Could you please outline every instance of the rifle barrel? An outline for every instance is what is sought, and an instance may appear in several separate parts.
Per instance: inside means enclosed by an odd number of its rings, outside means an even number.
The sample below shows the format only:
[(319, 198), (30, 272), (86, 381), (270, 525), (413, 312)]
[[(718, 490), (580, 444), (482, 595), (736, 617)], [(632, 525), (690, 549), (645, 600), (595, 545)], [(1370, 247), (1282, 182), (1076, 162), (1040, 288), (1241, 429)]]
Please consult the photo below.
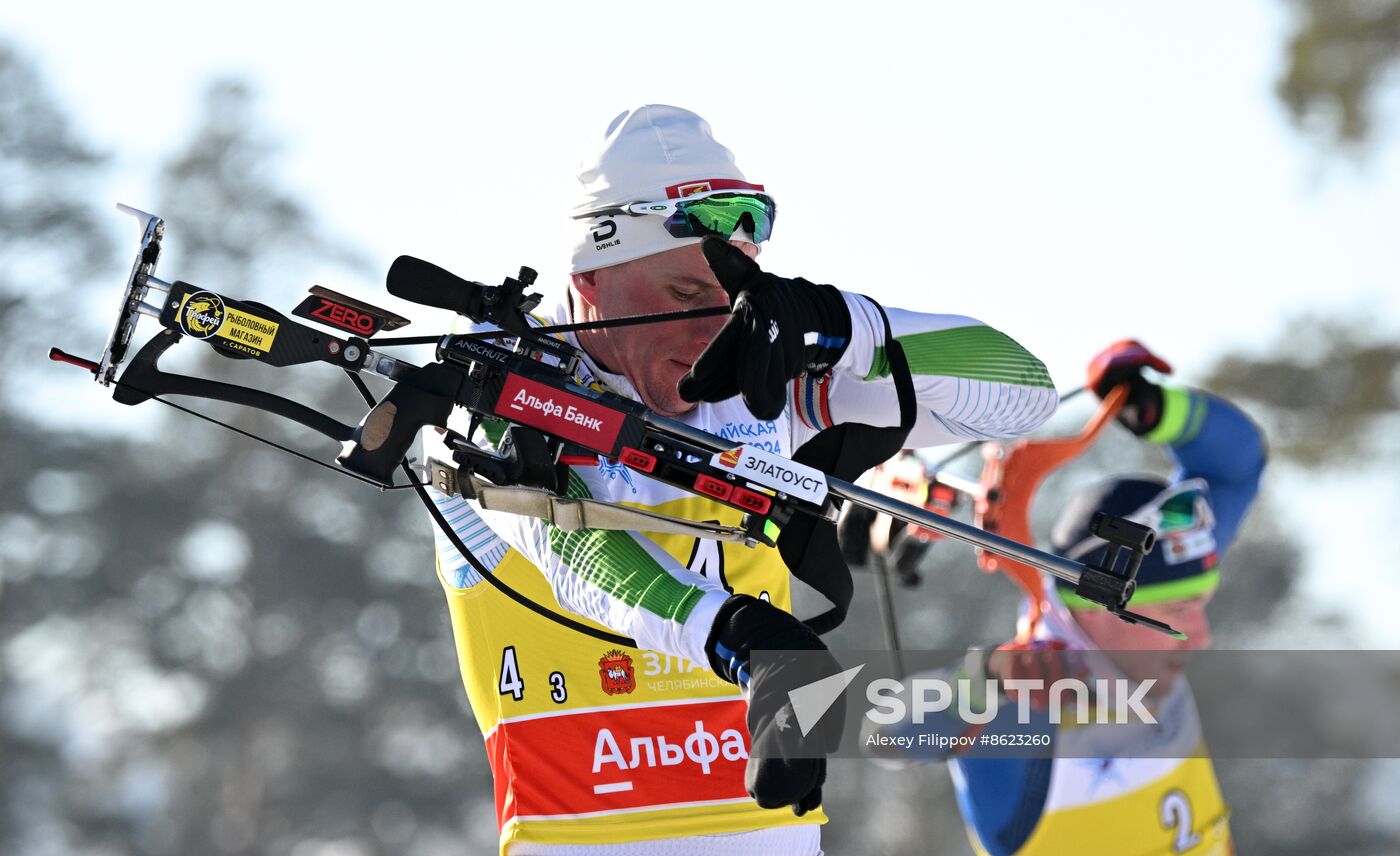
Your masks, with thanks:
[[(1086, 565), (1029, 546), (960, 521), (894, 499), (872, 490), (828, 476), (828, 491), (863, 506), (915, 525), (929, 529), (951, 538), (1036, 567), (1072, 584), (1078, 585)], [(736, 441), (727, 440), (684, 423), (648, 412), (644, 418), (648, 425), (678, 435), (697, 446), (716, 453), (727, 451), (736, 445)]]

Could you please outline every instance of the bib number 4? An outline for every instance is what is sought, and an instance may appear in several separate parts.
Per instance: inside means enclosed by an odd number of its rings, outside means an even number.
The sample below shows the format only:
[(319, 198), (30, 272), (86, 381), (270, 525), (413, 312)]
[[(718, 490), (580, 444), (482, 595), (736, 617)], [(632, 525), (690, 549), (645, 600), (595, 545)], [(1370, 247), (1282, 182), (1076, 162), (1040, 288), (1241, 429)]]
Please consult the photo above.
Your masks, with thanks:
[(508, 646), (504, 648), (500, 670), (499, 691), (501, 695), (510, 695), (516, 701), (523, 700), (524, 687), (514, 646)]

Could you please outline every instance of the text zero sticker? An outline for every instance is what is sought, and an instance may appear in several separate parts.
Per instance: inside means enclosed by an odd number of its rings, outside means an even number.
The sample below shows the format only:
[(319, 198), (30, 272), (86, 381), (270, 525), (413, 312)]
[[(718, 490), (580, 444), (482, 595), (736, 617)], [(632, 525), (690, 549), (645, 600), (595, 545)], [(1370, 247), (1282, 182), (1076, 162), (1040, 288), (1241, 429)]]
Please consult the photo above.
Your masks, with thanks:
[(779, 455), (769, 453), (749, 445), (744, 445), (715, 455), (711, 459), (712, 465), (729, 469), (755, 483), (816, 504), (821, 504), (826, 498), (828, 491), (825, 474), (820, 470), (797, 463)]

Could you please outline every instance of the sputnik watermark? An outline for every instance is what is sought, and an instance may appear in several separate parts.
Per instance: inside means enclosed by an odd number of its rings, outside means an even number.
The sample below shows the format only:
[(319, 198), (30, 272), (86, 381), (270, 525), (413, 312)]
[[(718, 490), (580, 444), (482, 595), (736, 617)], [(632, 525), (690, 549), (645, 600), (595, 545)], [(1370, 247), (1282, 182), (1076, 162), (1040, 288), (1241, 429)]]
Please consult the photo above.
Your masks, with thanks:
[(843, 734), (835, 755), (919, 762), (948, 756), (1012, 758), (1334, 758), (1341, 759), (1400, 758), (1400, 651), (1208, 651), (1191, 653), (1148, 651), (1025, 651), (1007, 661), (1000, 682), (986, 672), (986, 651), (904, 651), (899, 664), (883, 651), (833, 651), (843, 670), (831, 674), (831, 653), (755, 651), (753, 660), (763, 666), (781, 665), (792, 679), (790, 727), (782, 732), (791, 758), (829, 755), (830, 728), (839, 714)]
[[(1157, 720), (1143, 702), (1157, 681), (1153, 678), (1136, 681), (1128, 679), (1099, 679), (1089, 682), (1075, 678), (1062, 678), (1047, 685), (1043, 679), (986, 680), (976, 693), (971, 679), (963, 678), (952, 682), (940, 678), (920, 677), (902, 681), (891, 678), (876, 678), (866, 686), (866, 699), (873, 706), (865, 715), (877, 725), (889, 725), (909, 721), (920, 726), (930, 714), (946, 715), (953, 711), (965, 723), (983, 726), (996, 718), (1002, 703), (1001, 692), (1015, 699), (1018, 725), (1031, 724), (1033, 699), (1037, 693), (1048, 697), (1048, 715), (1052, 724), (1061, 724), (1067, 715), (1072, 724), (1157, 724)], [(1066, 704), (1066, 696), (1072, 696), (1072, 704)]]

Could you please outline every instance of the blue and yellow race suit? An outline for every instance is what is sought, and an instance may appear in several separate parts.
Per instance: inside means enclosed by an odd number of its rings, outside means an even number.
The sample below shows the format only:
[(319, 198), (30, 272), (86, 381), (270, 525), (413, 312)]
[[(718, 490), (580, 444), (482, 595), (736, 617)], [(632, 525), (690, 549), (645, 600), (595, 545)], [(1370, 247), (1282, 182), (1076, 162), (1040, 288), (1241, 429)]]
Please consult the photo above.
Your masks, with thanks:
[[(1042, 712), (1028, 726), (1018, 724), (1016, 705), (1002, 705), (983, 734), (1037, 731), (1048, 735), (1054, 750), (1048, 757), (948, 758), (959, 805), (974, 849), (985, 856), (1041, 856), (1045, 854), (1144, 856), (1231, 854), (1227, 809), (1203, 742), (1193, 696), (1184, 678), (1153, 704), (1158, 725), (1118, 733), (1128, 741), (1131, 757), (1091, 757), (1096, 752), (1119, 744), (1104, 731), (1122, 726), (1055, 726)], [(1256, 495), (1265, 459), (1262, 435), (1248, 417), (1225, 400), (1200, 392), (1164, 387), (1164, 410), (1158, 426), (1144, 439), (1163, 445), (1176, 464), (1173, 484), (1197, 478), (1207, 483), (1214, 516), (1217, 553), (1225, 554)], [(1046, 613), (1035, 634), (1041, 640), (1055, 640), (1078, 652), (1095, 650), (1064, 604), (1051, 578), (1042, 581)], [(891, 731), (917, 731), (925, 728), (904, 721)], [(910, 752), (927, 761), (929, 749)]]

